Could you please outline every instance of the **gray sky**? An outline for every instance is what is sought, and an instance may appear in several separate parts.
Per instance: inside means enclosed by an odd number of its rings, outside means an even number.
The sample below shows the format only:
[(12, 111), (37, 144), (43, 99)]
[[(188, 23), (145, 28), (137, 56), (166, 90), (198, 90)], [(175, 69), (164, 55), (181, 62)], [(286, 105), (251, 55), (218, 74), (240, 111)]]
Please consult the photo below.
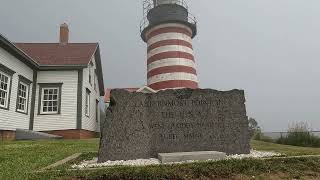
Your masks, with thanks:
[[(189, 0), (189, 5), (192, 12), (199, 20), (199, 34), (194, 40), (194, 46), (198, 68), (198, 75), (201, 88), (212, 88), (222, 90), (228, 90), (236, 88), (243, 89), (246, 91), (248, 116), (256, 118), (265, 131), (273, 131), (286, 130), (290, 122), (305, 121), (309, 122), (314, 130), (320, 130), (320, 20), (320, 0), (193, 0)], [(71, 42), (99, 42), (101, 47), (105, 83), (105, 87), (139, 87), (146, 83), (146, 46), (140, 38), (139, 31), (139, 24), (142, 17), (142, 0), (0, 0), (0, 32), (12, 41), (17, 42), (57, 42), (59, 24), (65, 22), (69, 23)]]

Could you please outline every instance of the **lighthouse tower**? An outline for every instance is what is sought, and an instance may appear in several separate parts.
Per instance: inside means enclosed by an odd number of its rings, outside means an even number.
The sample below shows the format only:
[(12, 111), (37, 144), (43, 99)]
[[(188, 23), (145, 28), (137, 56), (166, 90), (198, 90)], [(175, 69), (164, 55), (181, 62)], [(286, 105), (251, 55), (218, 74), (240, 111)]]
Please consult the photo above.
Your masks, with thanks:
[(197, 32), (196, 19), (188, 12), (188, 7), (184, 0), (144, 0), (144, 18), (140, 26), (142, 40), (146, 42), (148, 47), (147, 52), (147, 83), (149, 87), (155, 90), (187, 88), (198, 89), (198, 82), (195, 61), (192, 44), (192, 39), (196, 36)]

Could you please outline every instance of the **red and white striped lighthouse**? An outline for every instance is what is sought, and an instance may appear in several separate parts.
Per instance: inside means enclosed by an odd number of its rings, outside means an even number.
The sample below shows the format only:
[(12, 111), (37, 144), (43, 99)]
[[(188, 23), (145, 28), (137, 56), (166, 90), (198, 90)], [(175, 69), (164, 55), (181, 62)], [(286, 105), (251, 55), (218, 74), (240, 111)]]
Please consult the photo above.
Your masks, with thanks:
[(194, 54), (192, 44), (192, 39), (197, 33), (195, 18), (191, 18), (186, 3), (182, 0), (146, 0), (144, 5), (146, 14), (145, 20), (143, 21), (141, 29), (141, 37), (148, 44), (147, 57), (147, 82), (148, 86), (155, 90), (160, 90), (173, 88), (177, 89), (182, 88), (190, 88), (194, 89), (198, 88), (198, 82)]

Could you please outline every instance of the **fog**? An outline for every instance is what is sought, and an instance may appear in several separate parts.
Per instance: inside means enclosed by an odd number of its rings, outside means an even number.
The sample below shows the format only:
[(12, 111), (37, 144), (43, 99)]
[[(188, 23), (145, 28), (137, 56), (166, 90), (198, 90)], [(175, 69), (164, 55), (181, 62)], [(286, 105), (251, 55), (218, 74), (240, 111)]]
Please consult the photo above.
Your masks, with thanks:
[[(195, 52), (199, 81), (201, 88), (211, 88), (221, 90), (228, 90), (236, 88), (245, 90), (248, 116), (255, 118), (264, 131), (285, 131), (290, 123), (302, 121), (307, 121), (314, 130), (320, 130), (320, 94), (320, 35), (320, 1), (316, 0), (259, 0), (188, 0), (191, 13), (198, 18), (198, 34), (193, 43)], [(71, 42), (99, 42), (101, 49), (105, 87), (140, 87), (146, 84), (146, 46), (140, 38), (139, 25), (142, 15), (142, 1), (124, 0), (56, 0), (52, 1), (44, 0), (0, 0), (0, 33), (15, 42), (58, 42), (58, 36), (59, 24), (65, 22), (69, 24)]]

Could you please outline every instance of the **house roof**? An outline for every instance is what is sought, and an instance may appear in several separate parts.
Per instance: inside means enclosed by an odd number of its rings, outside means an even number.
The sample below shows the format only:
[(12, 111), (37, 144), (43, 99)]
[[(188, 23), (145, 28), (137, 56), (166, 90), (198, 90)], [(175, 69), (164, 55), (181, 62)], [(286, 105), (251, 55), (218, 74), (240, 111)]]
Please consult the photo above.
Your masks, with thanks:
[(9, 52), (18, 59), (19, 59), (24, 63), (30, 67), (33, 68), (38, 68), (39, 66), (39, 64), (35, 61), (27, 54), (21, 50), (10, 41), (1, 34), (0, 35), (0, 47), (4, 49)]
[(82, 65), (87, 66), (91, 59), (94, 55), (98, 47), (98, 43), (68, 43), (64, 44), (58, 43), (15, 43), (15, 45), (28, 55), (41, 66), (80, 66)]
[(99, 43), (34, 43), (14, 43), (10, 41), (0, 34), (0, 46), (9, 52), (18, 59), (30, 67), (35, 70), (40, 70), (81, 69), (87, 67), (93, 57), (95, 57), (97, 68), (98, 81), (100, 92), (100, 96), (104, 96), (104, 86), (102, 68), (100, 52)]
[(104, 96), (104, 86), (102, 68), (99, 46), (99, 43), (15, 43), (15, 46), (22, 50), (26, 54), (32, 58), (39, 66), (39, 70), (47, 70), (62, 69), (66, 68), (69, 69), (84, 68), (88, 66), (88, 65), (94, 56), (96, 61), (97, 67), (97, 73), (99, 82), (100, 96)]

